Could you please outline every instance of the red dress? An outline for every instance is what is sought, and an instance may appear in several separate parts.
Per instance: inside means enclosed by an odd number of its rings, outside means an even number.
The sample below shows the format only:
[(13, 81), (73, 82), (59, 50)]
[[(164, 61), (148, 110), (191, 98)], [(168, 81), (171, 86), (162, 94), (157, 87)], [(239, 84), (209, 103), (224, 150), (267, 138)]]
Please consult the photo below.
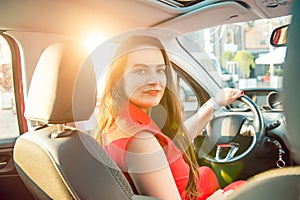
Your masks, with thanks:
[[(146, 130), (153, 133), (163, 148), (166, 156), (173, 176), (177, 187), (182, 199), (185, 199), (184, 191), (189, 177), (189, 167), (185, 161), (180, 150), (176, 146), (170, 138), (163, 134), (160, 130), (147, 114), (137, 107), (132, 104), (131, 103), (125, 111), (117, 118), (116, 123), (112, 127), (110, 131), (121, 131), (127, 133), (128, 137), (117, 139), (104, 146), (104, 148), (124, 173), (131, 185), (135, 192), (136, 192), (135, 188), (132, 181), (130, 177), (126, 171), (125, 160), (126, 150), (128, 144), (135, 134), (137, 134), (139, 131)], [(217, 178), (213, 171), (209, 167), (203, 166), (199, 168), (200, 181), (198, 185), (198, 191), (202, 193), (202, 196), (197, 199), (203, 200), (212, 194), (218, 189), (220, 188)], [(227, 186), (224, 190), (233, 189), (237, 187), (245, 181), (237, 181)]]

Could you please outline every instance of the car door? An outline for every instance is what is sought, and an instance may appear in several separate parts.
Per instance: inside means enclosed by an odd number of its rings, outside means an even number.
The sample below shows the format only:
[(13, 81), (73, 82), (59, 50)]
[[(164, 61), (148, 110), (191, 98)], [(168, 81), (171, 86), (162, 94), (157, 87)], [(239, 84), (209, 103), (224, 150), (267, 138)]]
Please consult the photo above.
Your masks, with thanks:
[(26, 121), (24, 118), (24, 102), (22, 86), (22, 78), (19, 49), (16, 42), (10, 37), (0, 32), (0, 199), (34, 199), (19, 177), (14, 165), (13, 156), (14, 143), (19, 135), (27, 131)]

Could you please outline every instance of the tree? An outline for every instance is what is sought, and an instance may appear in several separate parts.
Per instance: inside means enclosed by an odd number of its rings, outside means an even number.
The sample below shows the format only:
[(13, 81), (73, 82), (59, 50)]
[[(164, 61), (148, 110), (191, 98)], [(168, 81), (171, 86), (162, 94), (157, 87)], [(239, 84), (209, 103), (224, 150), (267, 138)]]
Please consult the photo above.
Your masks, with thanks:
[(237, 62), (239, 71), (239, 77), (241, 78), (245, 78), (249, 77), (250, 73), (250, 66), (252, 66), (252, 68), (255, 68), (254, 57), (250, 52), (246, 51), (238, 51), (233, 59)]
[(230, 51), (227, 51), (223, 53), (222, 56), (222, 60), (223, 66), (226, 65), (227, 62), (229, 61), (233, 61), (234, 57), (234, 53)]
[(12, 88), (12, 83), (11, 70), (11, 66), (8, 64), (3, 64), (1, 65), (0, 66), (0, 93), (1, 91), (6, 92), (10, 92)]

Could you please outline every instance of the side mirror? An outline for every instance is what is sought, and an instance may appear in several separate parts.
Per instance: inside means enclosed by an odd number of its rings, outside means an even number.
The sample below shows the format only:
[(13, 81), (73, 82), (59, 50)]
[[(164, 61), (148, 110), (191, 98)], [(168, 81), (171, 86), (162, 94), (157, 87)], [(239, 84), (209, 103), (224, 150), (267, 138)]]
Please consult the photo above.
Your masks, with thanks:
[(275, 47), (277, 47), (286, 46), (286, 42), (288, 30), (289, 25), (285, 25), (280, 27), (279, 27), (273, 30), (270, 40), (271, 45)]

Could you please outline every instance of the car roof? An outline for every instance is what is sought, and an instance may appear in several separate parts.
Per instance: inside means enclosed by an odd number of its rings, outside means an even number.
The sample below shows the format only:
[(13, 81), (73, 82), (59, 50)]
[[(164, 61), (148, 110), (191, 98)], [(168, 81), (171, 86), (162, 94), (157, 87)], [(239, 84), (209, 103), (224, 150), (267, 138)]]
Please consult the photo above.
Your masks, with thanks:
[(151, 27), (160, 27), (174, 30), (179, 33), (183, 33), (220, 24), (252, 20), (260, 18), (267, 18), (278, 17), (289, 13), (290, 5), (291, 0), (280, 1), (285, 3), (278, 4), (272, 8), (268, 5), (271, 1), (253, 0), (227, 1), (209, 0), (205, 0), (191, 6), (185, 7), (177, 7), (173, 5), (162, 3), (168, 1), (152, 0), (111, 0), (109, 1), (99, 0), (1, 0), (0, 5), (0, 30), (21, 31), (40, 32), (64, 34), (69, 35), (80, 36), (89, 32), (99, 32), (108, 37), (127, 31), (138, 28)]

